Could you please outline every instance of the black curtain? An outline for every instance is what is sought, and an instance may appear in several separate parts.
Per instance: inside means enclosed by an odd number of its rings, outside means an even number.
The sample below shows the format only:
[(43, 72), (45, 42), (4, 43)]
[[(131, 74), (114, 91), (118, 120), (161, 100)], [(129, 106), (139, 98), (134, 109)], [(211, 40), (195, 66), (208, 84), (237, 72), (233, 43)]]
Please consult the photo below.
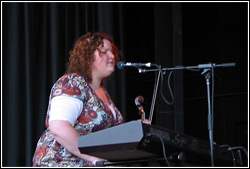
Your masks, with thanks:
[[(122, 10), (120, 10), (120, 4), (104, 3), (10, 3), (6, 2), (2, 3), (3, 15), (3, 54), (3, 87), (2, 108), (3, 136), (3, 166), (31, 166), (33, 154), (38, 140), (45, 128), (44, 126), (45, 118), (48, 102), (49, 92), (54, 82), (64, 73), (69, 56), (69, 52), (72, 48), (75, 41), (82, 35), (88, 32), (97, 32), (107, 33), (113, 36), (115, 42), (121, 51), (124, 50), (120, 42), (123, 38), (122, 31)], [(125, 112), (125, 101), (120, 98), (125, 98), (124, 83), (125, 85), (124, 71), (118, 71), (104, 84), (122, 113)]]
[[(214, 139), (219, 145), (226, 144), (233, 146), (243, 146), (248, 148), (248, 75), (248, 35), (248, 2), (230, 3), (180, 3), (162, 2), (157, 4), (153, 3), (92, 3), (88, 2), (82, 3), (44, 2), (34, 3), (2, 2), (2, 9), (2, 103), (2, 165), (10, 167), (19, 166), (32, 166), (32, 158), (38, 140), (45, 128), (44, 124), (48, 103), (49, 93), (55, 81), (64, 74), (69, 56), (69, 52), (72, 48), (75, 41), (82, 35), (88, 32), (99, 32), (111, 34), (122, 53), (122, 59), (126, 61), (143, 63), (150, 62), (159, 64), (165, 67), (173, 67), (178, 65), (189, 66), (195, 66), (212, 62), (218, 64), (232, 62), (236, 62), (236, 67), (215, 69)], [(157, 125), (177, 131), (184, 131), (185, 134), (203, 139), (208, 140), (207, 119), (207, 97), (205, 81), (200, 72), (183, 71), (174, 73), (171, 82), (176, 103), (168, 106), (162, 99), (159, 87), (153, 119), (153, 125)], [(150, 112), (155, 78), (155, 72), (151, 73), (139, 74), (137, 69), (133, 68), (118, 70), (106, 81), (105, 86), (127, 122), (141, 118), (134, 103), (135, 97), (142, 95), (145, 100), (143, 104), (147, 118)], [(169, 93), (167, 81), (168, 71), (164, 76), (163, 93), (169, 99)]]

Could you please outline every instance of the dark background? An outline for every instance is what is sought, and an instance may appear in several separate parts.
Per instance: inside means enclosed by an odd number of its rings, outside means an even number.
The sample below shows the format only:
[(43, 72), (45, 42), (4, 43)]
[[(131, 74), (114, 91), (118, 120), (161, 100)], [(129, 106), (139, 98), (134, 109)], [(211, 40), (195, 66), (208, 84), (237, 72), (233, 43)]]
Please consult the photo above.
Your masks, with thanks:
[[(169, 68), (177, 66), (196, 66), (200, 64), (214, 63), (219, 64), (236, 62), (236, 67), (214, 68), (214, 141), (220, 145), (242, 146), (248, 149), (248, 37), (248, 2), (206, 3), (202, 2), (194, 3), (166, 3), (81, 3), (18, 3), (2, 2), (2, 8), (2, 126), (2, 166), (10, 167), (17, 166), (32, 166), (32, 157), (38, 140), (45, 128), (44, 124), (50, 90), (54, 82), (64, 73), (69, 51), (73, 46), (76, 39), (87, 32), (101, 32), (111, 34), (114, 38), (115, 42), (123, 54), (121, 58), (125, 61), (143, 63), (150, 62), (158, 64), (165, 68)], [(161, 86), (159, 86), (153, 119), (153, 125), (161, 126), (175, 131), (179, 131), (188, 135), (208, 140), (208, 126), (207, 122), (208, 112), (207, 90), (205, 76), (201, 75), (201, 71), (178, 70), (173, 72), (170, 82), (174, 95), (175, 102), (172, 106), (164, 102), (160, 93)], [(134, 103), (135, 98), (139, 95), (143, 96), (145, 100), (143, 104), (147, 118), (150, 111), (156, 74), (155, 72), (140, 73), (134, 68), (128, 68), (123, 70), (118, 70), (110, 78), (105, 85), (111, 96), (123, 115), (126, 122), (140, 118), (138, 111)], [(162, 91), (167, 100), (171, 102), (167, 81), (170, 71), (166, 71)]]

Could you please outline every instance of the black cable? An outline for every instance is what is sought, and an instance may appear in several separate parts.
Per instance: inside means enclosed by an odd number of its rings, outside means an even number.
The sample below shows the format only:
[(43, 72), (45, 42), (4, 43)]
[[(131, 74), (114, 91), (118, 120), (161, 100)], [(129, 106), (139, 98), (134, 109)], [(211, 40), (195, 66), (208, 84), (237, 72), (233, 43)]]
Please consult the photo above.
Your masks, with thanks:
[(174, 98), (170, 83), (170, 78), (172, 74), (173, 71), (170, 72), (168, 78), (168, 87), (171, 95), (172, 101), (173, 102), (169, 102), (165, 97), (163, 93), (163, 82), (164, 80), (163, 73), (162, 69), (160, 69), (161, 73), (161, 95), (163, 99), (167, 104), (172, 105), (174, 102)]
[(232, 152), (232, 156), (234, 160), (234, 166), (236, 166), (235, 161), (235, 157), (233, 151), (234, 150), (243, 150), (243, 151), (247, 158), (248, 158), (248, 153), (246, 149), (247, 148), (245, 148), (241, 146), (232, 147), (228, 145), (222, 145), (218, 147), (222, 148), (227, 147), (227, 150)]
[(167, 158), (165, 149), (165, 145), (163, 140), (162, 137), (158, 136), (160, 135), (151, 134), (146, 135), (149, 137), (151, 136), (155, 136), (161, 141), (163, 153), (164, 159), (166, 163), (169, 167), (171, 166)]
[[(170, 71), (168, 78), (168, 86), (172, 101), (171, 102), (167, 100), (163, 93), (163, 81), (164, 83), (163, 71), (159, 65), (155, 65), (159, 68), (157, 69), (160, 69), (161, 75), (161, 95), (164, 101), (169, 105), (173, 105), (174, 101), (174, 98), (172, 90), (170, 83), (170, 78), (173, 72), (174, 71)], [(194, 71), (198, 71), (200, 70), (189, 68), (186, 69), (189, 70)], [(184, 68), (183, 66), (175, 66), (181, 68), (185, 69)]]
[(229, 147), (228, 151), (229, 150), (239, 150), (240, 149), (241, 151), (242, 149), (245, 154), (248, 159), (248, 154), (247, 150), (243, 147), (242, 146), (238, 146), (236, 147)]
[(233, 164), (235, 168), (236, 164), (235, 162), (236, 160), (234, 153), (232, 149), (229, 148), (232, 148), (228, 145), (222, 145), (218, 147), (222, 148), (227, 147), (228, 149), (227, 150), (231, 151), (233, 160)]

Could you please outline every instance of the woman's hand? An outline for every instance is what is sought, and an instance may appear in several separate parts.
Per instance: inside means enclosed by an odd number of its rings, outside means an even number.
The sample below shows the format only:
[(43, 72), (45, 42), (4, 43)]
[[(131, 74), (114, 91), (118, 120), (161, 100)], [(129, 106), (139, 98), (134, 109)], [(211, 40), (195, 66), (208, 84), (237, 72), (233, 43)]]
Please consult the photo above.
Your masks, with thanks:
[(143, 120), (142, 119), (138, 119), (138, 121), (141, 121), (145, 124), (151, 125), (151, 121), (147, 119)]
[(105, 161), (107, 160), (103, 159), (93, 156), (81, 153), (79, 149), (78, 148), (78, 137), (80, 136), (78, 132), (73, 128), (69, 122), (60, 120), (54, 120), (56, 121), (51, 121), (49, 127), (51, 131), (51, 132), (59, 144), (60, 144), (65, 148), (71, 153), (82, 159), (89, 161), (91, 164), (89, 165), (95, 166), (97, 161)]
[(107, 162), (107, 160), (100, 158), (92, 156), (89, 158), (89, 161), (93, 164), (91, 165), (96, 166), (96, 162), (101, 161)]

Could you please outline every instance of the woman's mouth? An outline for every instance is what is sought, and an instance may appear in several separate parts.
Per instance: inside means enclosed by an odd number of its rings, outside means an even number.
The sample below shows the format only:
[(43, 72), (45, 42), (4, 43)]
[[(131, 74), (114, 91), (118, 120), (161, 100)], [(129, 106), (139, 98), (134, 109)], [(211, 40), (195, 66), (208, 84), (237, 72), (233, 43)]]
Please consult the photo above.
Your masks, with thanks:
[(114, 65), (114, 60), (111, 60), (106, 63), (108, 64)]

